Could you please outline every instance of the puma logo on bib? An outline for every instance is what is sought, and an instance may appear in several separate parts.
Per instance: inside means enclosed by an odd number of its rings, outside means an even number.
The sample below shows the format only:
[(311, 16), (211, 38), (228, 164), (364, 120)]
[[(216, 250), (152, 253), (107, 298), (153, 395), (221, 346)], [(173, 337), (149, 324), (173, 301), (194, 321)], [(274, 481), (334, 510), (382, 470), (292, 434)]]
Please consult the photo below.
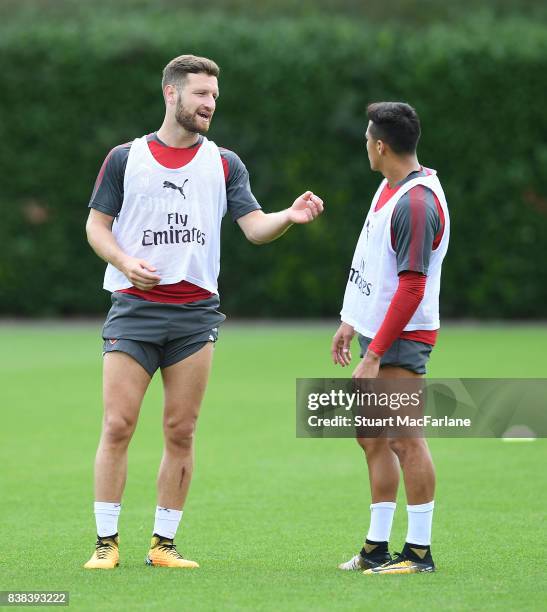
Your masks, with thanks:
[(170, 188), (179, 191), (179, 192), (185, 200), (187, 198), (186, 197), (184, 193), (184, 188), (189, 179), (185, 179), (182, 185), (183, 186), (178, 186), (172, 182), (166, 181), (163, 182), (163, 188)]

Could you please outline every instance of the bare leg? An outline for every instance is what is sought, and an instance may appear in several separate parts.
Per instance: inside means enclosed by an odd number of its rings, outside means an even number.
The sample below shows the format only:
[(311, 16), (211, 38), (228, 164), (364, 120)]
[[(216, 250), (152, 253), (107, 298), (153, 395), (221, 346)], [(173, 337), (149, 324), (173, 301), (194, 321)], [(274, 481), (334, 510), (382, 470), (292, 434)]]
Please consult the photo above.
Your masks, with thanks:
[(104, 356), (103, 377), (104, 416), (102, 432), (95, 460), (95, 500), (114, 503), (121, 502), (127, 474), (127, 449), (136, 426), (143, 397), (151, 379), (149, 375), (139, 363), (122, 351), (109, 352)]
[[(435, 471), (427, 443), (424, 438), (394, 438), (389, 441), (391, 448), (398, 458), (403, 472), (407, 500), (407, 504), (414, 505), (428, 503), (434, 499), (435, 487)], [(415, 378), (421, 376), (402, 368), (388, 366), (380, 369), (380, 378)]]
[(435, 473), (432, 460), (426, 440), (418, 438), (399, 438), (391, 440), (391, 447), (398, 457), (402, 468), (407, 499), (407, 503), (411, 505), (416, 505), (428, 503), (434, 499), (435, 489)]
[(388, 438), (356, 438), (359, 444), (365, 452), (368, 468), (371, 493), (372, 503), (387, 502), (395, 502), (398, 488), (400, 471), (399, 462), (396, 455), (390, 447)]
[(164, 430), (165, 446), (158, 476), (158, 506), (179, 510), (183, 507), (191, 481), (193, 469), (193, 445), (196, 423), (209, 376), (213, 352), (213, 343), (207, 343), (202, 349), (182, 361), (162, 370), (165, 394), (164, 421)]

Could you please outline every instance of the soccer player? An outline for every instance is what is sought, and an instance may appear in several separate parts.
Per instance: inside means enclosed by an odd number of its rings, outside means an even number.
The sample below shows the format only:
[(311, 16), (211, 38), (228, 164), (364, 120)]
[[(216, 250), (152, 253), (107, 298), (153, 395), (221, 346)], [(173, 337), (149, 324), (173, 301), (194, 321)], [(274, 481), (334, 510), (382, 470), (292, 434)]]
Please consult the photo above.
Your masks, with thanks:
[[(371, 168), (385, 176), (374, 197), (357, 244), (348, 279), (341, 316), (341, 324), (333, 339), (331, 352), (334, 363), (347, 367), (351, 360), (350, 343), (357, 331), (362, 359), (353, 372), (353, 378), (396, 378), (423, 377), (439, 328), (439, 294), (442, 263), (447, 250), (449, 238), (449, 217), (446, 200), (436, 172), (419, 164), (416, 151), (421, 129), (417, 112), (408, 103), (380, 102), (369, 105), (367, 111), (369, 121), (366, 133), (366, 145)], [(419, 437), (397, 438), (357, 438), (367, 460), (372, 500), (370, 526), (361, 552), (339, 567), (344, 570), (364, 570), (364, 574), (387, 573), (392, 574), (434, 571), (435, 567), (430, 550), (435, 481), (434, 467), (425, 439)], [(391, 558), (388, 549), (401, 467), (407, 496), (408, 531), (402, 552)]]
[(112, 304), (103, 329), (104, 368), (103, 373), (104, 420), (95, 463), (95, 513), (97, 532), (96, 548), (85, 568), (113, 568), (119, 564), (118, 522), (127, 469), (127, 449), (136, 425), (142, 400), (155, 370), (160, 369), (165, 394), (163, 424), (165, 446), (157, 480), (158, 494), (152, 540), (146, 561), (149, 565), (184, 568), (198, 567), (198, 563), (184, 558), (173, 544), (192, 476), (194, 432), (211, 365), (213, 349), (224, 316), (219, 310), (218, 283), (221, 221), (227, 210), (251, 243), (262, 244), (279, 238), (292, 224), (307, 224), (323, 212), (323, 200), (309, 191), (299, 196), (287, 210), (265, 214), (251, 192), (247, 170), (235, 152), (220, 148), (206, 138), (219, 96), (217, 64), (206, 58), (183, 54), (169, 62), (163, 72), (162, 88), (165, 104), (165, 118), (158, 131), (114, 148), (103, 163), (92, 194), (86, 230), (90, 246), (107, 264), (103, 287), (112, 293)]

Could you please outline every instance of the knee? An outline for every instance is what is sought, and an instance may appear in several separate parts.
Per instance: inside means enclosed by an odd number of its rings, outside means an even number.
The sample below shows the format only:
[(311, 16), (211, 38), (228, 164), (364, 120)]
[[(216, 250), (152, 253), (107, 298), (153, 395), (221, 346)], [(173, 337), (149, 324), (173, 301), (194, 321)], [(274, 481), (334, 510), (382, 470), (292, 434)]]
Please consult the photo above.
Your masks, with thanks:
[(390, 448), (398, 456), (401, 465), (413, 454), (421, 451), (424, 447), (424, 441), (419, 438), (394, 438), (389, 441)]
[(371, 459), (385, 451), (386, 445), (386, 440), (381, 438), (357, 438), (357, 442), (362, 449), (365, 453), (367, 460)]
[(179, 419), (166, 419), (164, 422), (164, 433), (166, 444), (173, 446), (182, 451), (189, 451), (192, 449), (197, 419), (195, 418), (181, 420)]
[(113, 446), (123, 446), (128, 444), (130, 440), (135, 427), (135, 421), (120, 415), (108, 415), (110, 416), (105, 416), (103, 424), (103, 437), (107, 443)]

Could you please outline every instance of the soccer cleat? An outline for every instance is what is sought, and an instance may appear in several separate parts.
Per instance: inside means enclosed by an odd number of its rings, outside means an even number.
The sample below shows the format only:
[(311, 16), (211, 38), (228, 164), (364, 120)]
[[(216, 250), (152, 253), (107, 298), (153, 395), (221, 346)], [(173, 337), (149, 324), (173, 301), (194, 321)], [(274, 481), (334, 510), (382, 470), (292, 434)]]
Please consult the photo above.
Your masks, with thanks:
[(119, 565), (119, 536), (116, 534), (108, 537), (97, 537), (96, 548), (91, 558), (83, 567), (87, 569), (113, 569)]
[(338, 568), (342, 570), (349, 571), (368, 569), (377, 567), (391, 560), (391, 557), (388, 551), (388, 546), (387, 542), (371, 542), (367, 540), (359, 554), (356, 555), (348, 561), (339, 565)]
[(194, 561), (184, 559), (177, 550), (173, 540), (154, 535), (151, 542), (151, 546), (145, 561), (147, 565), (164, 567), (191, 568), (198, 568), (199, 564)]
[(395, 553), (396, 555), (392, 560), (378, 567), (365, 570), (363, 574), (367, 575), (378, 574), (410, 574), (424, 572), (435, 572), (435, 566), (431, 554), (430, 547), (421, 546), (405, 543), (402, 553)]

